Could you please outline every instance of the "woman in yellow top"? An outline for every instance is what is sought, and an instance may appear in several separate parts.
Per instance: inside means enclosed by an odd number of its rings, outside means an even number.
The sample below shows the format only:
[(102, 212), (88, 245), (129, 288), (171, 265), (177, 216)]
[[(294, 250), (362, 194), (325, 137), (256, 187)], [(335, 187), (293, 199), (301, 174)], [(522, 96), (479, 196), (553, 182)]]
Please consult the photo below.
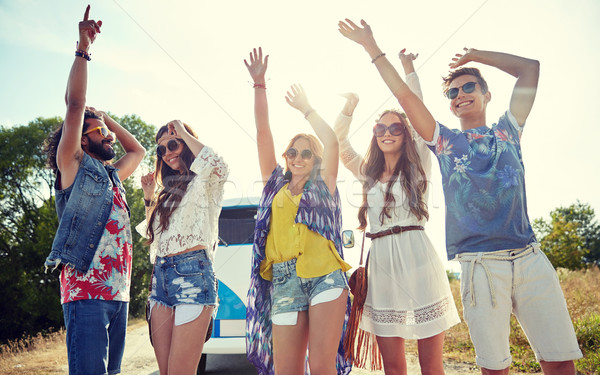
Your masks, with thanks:
[(314, 135), (298, 134), (291, 140), (284, 154), (286, 172), (277, 162), (274, 144), (268, 118), (268, 109), (264, 77), (268, 60), (259, 49), (254, 49), (245, 63), (254, 81), (255, 97), (255, 114), (259, 160), (264, 187), (257, 217), (251, 285), (248, 296), (247, 319), (247, 356), (261, 374), (304, 374), (308, 348), (308, 364), (312, 373), (323, 374), (347, 373), (351, 366), (338, 351), (345, 326), (345, 314), (348, 310), (348, 288), (345, 273), (350, 267), (341, 257), (341, 218), (339, 194), (336, 188), (338, 165), (338, 142), (334, 132), (310, 105), (301, 86), (293, 85), (285, 98), (289, 104), (303, 113), (325, 148)]

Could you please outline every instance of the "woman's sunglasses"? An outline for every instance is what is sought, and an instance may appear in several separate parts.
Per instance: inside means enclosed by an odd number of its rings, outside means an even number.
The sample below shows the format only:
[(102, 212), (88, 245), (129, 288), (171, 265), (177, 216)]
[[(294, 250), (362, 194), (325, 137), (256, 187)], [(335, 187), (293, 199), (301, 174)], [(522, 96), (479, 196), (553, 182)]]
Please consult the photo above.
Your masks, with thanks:
[(166, 153), (167, 147), (169, 151), (173, 151), (177, 150), (177, 149), (182, 142), (183, 141), (181, 141), (177, 139), (172, 139), (167, 142), (167, 146), (162, 145), (158, 145), (156, 149), (157, 157), (162, 158)]
[(389, 129), (389, 133), (393, 136), (398, 136), (402, 134), (403, 134), (405, 126), (400, 122), (394, 122), (396, 123), (392, 123), (389, 127), (384, 124), (380, 123), (377, 123), (373, 128), (373, 134), (377, 137), (383, 137)]
[[(297, 149), (292, 147), (293, 148), (289, 148), (286, 152), (286, 157), (289, 159), (294, 159), (296, 158), (298, 154), (298, 150)], [(303, 160), (307, 160), (311, 159), (313, 155), (312, 151), (308, 149), (304, 149), (300, 154), (300, 155)]]
[(107, 127), (105, 126), (99, 126), (92, 129), (90, 129), (83, 133), (85, 135), (94, 131), (98, 130), (98, 131), (102, 137), (106, 139), (110, 137), (114, 138), (115, 140), (115, 136), (114, 132), (109, 131)]
[(459, 90), (462, 89), (464, 93), (472, 93), (475, 89), (477, 82), (468, 82), (463, 85), (463, 86), (459, 87), (455, 87), (448, 90), (446, 93), (447, 98), (451, 100), (456, 98), (459, 94)]

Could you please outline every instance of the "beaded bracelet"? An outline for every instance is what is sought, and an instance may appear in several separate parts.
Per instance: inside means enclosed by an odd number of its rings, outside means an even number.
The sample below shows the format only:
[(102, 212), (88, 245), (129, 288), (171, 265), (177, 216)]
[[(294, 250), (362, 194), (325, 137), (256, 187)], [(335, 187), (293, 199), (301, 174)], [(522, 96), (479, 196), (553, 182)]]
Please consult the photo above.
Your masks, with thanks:
[(91, 56), (86, 51), (77, 49), (75, 52), (75, 56), (77, 57), (81, 57), (87, 59), (85, 60), (91, 61)]
[(253, 86), (253, 88), (257, 88), (266, 89), (266, 84), (264, 83), (260, 84), (262, 83), (254, 83)]
[(373, 58), (371, 62), (374, 63), (375, 63), (375, 61), (381, 57), (382, 57), (386, 55), (385, 53), (380, 53), (379, 55), (374, 58)]
[(313, 110), (315, 109), (311, 108), (307, 110), (304, 114), (305, 119), (307, 119), (309, 115), (313, 113), (315, 111)]

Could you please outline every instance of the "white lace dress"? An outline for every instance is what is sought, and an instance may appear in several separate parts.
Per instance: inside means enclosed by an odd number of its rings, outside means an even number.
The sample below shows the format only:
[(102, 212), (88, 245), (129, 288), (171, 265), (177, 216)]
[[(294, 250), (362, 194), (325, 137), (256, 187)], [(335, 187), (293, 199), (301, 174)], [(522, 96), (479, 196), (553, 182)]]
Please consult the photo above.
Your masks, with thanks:
[[(372, 239), (368, 267), (368, 290), (363, 312), (360, 328), (379, 336), (390, 337), (401, 337), (407, 339), (420, 339), (433, 336), (446, 330), (460, 321), (442, 262), (425, 232), (421, 230), (414, 230)], [(368, 193), (367, 198), (369, 206), (368, 217), (371, 234), (397, 225), (401, 226), (426, 225), (425, 219), (420, 221), (410, 212), (403, 189), (399, 181), (393, 183), (392, 191), (396, 202), (394, 209), (390, 211), (392, 218), (386, 218), (381, 224), (380, 213), (384, 203), (384, 194), (388, 183), (378, 182)], [(419, 136), (415, 134), (415, 139), (423, 167), (429, 181), (431, 168), (431, 153)]]

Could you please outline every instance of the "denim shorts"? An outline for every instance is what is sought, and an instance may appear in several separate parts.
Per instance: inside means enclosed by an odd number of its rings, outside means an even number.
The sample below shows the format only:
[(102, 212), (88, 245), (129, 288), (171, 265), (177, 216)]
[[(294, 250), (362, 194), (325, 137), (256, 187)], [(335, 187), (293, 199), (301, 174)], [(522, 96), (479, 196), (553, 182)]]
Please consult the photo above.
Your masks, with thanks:
[(69, 371), (69, 375), (90, 374), (117, 374), (121, 372), (121, 361), (124, 353), (129, 303), (120, 301), (90, 300), (76, 300), (62, 305), (63, 313), (66, 329), (66, 337)]
[(152, 290), (149, 298), (151, 302), (155, 302), (168, 307), (172, 307), (184, 304), (216, 305), (217, 295), (217, 280), (214, 273), (212, 263), (208, 258), (204, 249), (166, 257), (157, 257), (154, 266), (152, 282)]
[(323, 292), (333, 289), (348, 289), (347, 280), (341, 269), (336, 270), (324, 276), (312, 278), (306, 278), (298, 277), (296, 273), (296, 258), (285, 262), (273, 264), (272, 268), (273, 274), (272, 315), (291, 312), (307, 311), (313, 298)]

